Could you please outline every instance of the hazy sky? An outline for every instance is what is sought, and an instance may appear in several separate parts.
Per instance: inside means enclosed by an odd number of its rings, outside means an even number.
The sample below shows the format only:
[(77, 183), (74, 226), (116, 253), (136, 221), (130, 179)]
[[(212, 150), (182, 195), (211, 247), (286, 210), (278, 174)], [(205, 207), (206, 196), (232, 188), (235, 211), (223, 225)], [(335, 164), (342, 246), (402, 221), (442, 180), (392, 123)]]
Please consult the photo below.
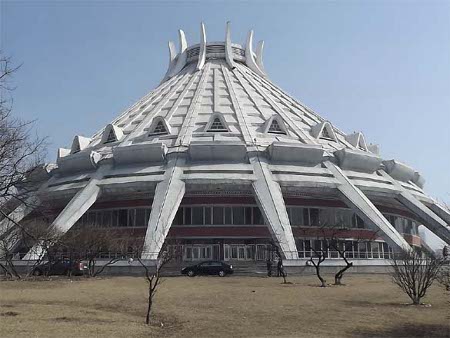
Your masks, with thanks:
[(242, 44), (249, 29), (254, 29), (256, 40), (265, 39), (265, 67), (271, 80), (345, 132), (362, 131), (368, 142), (379, 144), (383, 158), (403, 161), (421, 172), (427, 180), (426, 190), (431, 195), (450, 202), (450, 1), (280, 1), (275, 4), (270, 1), (223, 2), (215, 1), (85, 1), (67, 2), (45, 1), (1, 1), (1, 49), (23, 66), (15, 76), (14, 109), (16, 115), (25, 119), (37, 119), (37, 129), (40, 135), (49, 137), (49, 161), (55, 161), (57, 147), (69, 147), (75, 134), (90, 136), (109, 122), (122, 111), (157, 85), (166, 71), (168, 63), (167, 40), (177, 40), (177, 28), (185, 29), (189, 44), (199, 43), (199, 22), (205, 21), (208, 41), (224, 40), (226, 20), (232, 21), (232, 40)]

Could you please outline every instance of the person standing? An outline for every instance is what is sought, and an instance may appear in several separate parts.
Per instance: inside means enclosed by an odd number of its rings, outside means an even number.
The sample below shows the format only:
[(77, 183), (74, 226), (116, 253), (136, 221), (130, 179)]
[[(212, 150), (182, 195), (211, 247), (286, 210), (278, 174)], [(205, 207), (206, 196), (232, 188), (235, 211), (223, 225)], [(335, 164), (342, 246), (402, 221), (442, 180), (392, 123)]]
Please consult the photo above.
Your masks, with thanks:
[(270, 277), (272, 276), (272, 262), (270, 258), (268, 258), (266, 264), (267, 262), (267, 276)]
[(282, 277), (284, 275), (283, 270), (283, 265), (281, 257), (278, 259), (277, 270), (277, 277)]

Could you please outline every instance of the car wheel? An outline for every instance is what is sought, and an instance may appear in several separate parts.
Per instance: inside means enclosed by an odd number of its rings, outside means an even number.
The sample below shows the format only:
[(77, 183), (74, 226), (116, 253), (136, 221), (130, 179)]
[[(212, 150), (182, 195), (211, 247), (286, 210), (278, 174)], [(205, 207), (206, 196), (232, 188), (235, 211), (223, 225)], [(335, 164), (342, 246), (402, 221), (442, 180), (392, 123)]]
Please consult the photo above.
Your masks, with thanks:
[(195, 275), (194, 271), (193, 270), (189, 270), (187, 273), (188, 276), (190, 277), (194, 277)]
[(42, 271), (38, 269), (36, 269), (33, 271), (33, 275), (36, 276), (38, 276), (42, 275)]
[(221, 270), (220, 270), (218, 274), (220, 277), (224, 277), (226, 275), (225, 271)]

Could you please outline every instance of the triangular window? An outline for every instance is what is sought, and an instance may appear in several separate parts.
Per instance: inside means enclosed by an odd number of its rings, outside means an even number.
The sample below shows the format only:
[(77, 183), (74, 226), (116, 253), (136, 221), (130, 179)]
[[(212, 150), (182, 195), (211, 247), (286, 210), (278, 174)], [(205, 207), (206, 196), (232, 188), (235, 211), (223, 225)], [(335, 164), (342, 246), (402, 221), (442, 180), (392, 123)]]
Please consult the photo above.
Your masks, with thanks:
[(323, 139), (330, 140), (334, 141), (334, 139), (330, 133), (327, 128), (327, 126), (324, 126), (324, 128), (322, 130), (320, 138)]
[(215, 117), (208, 130), (210, 132), (215, 132), (220, 131), (227, 132), (228, 130), (223, 124), (219, 117)]
[(72, 151), (72, 155), (73, 154), (80, 152), (80, 149), (81, 151), (78, 141), (77, 144), (76, 142)]
[(166, 134), (167, 132), (167, 130), (163, 122), (164, 121), (159, 121), (155, 127), (153, 131), (154, 134)]
[(367, 151), (367, 146), (363, 135), (361, 133), (358, 141), (358, 147), (360, 150)]
[(286, 133), (281, 127), (277, 119), (273, 119), (270, 126), (268, 130), (268, 133), (281, 134), (286, 134)]
[(108, 143), (116, 142), (117, 140), (116, 136), (113, 129), (111, 127), (111, 129), (105, 142), (104, 142), (105, 144)]

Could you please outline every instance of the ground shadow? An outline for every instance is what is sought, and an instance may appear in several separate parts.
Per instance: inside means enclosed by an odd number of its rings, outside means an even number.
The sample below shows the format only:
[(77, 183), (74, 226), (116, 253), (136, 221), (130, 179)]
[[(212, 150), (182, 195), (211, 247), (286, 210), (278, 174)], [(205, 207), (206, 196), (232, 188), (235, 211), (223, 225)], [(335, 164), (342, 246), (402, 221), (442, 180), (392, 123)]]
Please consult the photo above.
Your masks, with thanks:
[(348, 306), (356, 306), (360, 307), (375, 306), (386, 307), (393, 308), (391, 307), (404, 308), (410, 306), (415, 306), (418, 308), (427, 308), (431, 306), (427, 305), (413, 305), (412, 303), (388, 302), (373, 302), (365, 300), (344, 300), (341, 302)]
[(384, 328), (380, 330), (374, 329), (361, 329), (355, 330), (351, 332), (353, 336), (366, 338), (373, 337), (377, 337), (414, 338), (420, 338), (418, 337), (429, 338), (431, 337), (436, 338), (446, 338), (450, 337), (450, 324), (446, 325), (436, 324), (421, 324), (405, 323), (403, 324)]

